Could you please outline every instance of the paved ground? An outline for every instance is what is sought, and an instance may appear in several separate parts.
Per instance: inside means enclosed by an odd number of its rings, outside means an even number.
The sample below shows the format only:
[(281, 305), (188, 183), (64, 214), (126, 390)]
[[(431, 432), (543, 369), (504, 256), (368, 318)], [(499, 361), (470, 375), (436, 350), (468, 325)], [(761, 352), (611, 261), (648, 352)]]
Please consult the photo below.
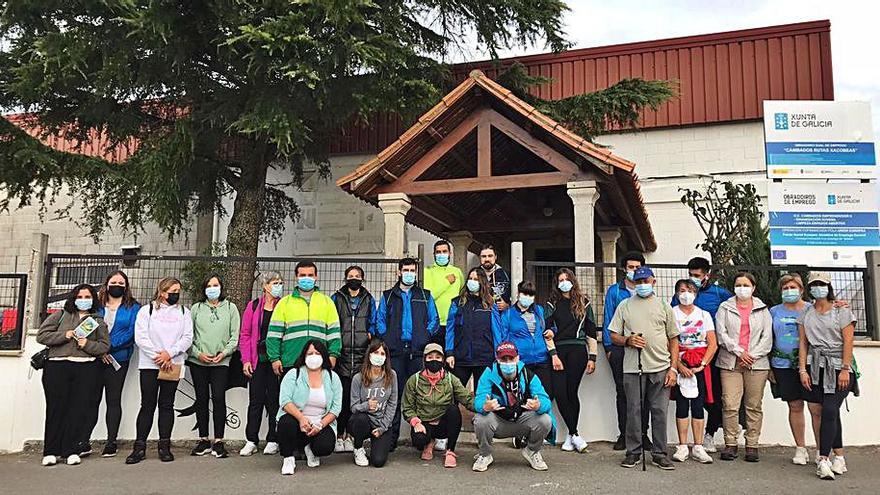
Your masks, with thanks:
[(161, 464), (151, 447), (148, 460), (136, 466), (125, 466), (122, 455), (112, 459), (90, 458), (77, 467), (59, 466), (44, 468), (39, 465), (40, 455), (34, 452), (0, 456), (0, 493), (71, 494), (173, 494), (177, 495), (258, 493), (262, 495), (275, 493), (318, 494), (404, 493), (410, 495), (445, 493), (464, 495), (491, 493), (578, 493), (713, 494), (827, 494), (831, 493), (880, 494), (880, 470), (877, 465), (880, 448), (850, 448), (847, 456), (850, 472), (832, 482), (822, 481), (815, 477), (813, 466), (795, 466), (790, 463), (790, 449), (765, 449), (760, 464), (716, 461), (715, 465), (677, 464), (675, 472), (663, 472), (650, 465), (645, 473), (639, 469), (627, 470), (618, 466), (621, 456), (605, 444), (594, 444), (585, 455), (564, 453), (555, 448), (544, 455), (551, 469), (543, 474), (529, 469), (517, 451), (506, 444), (496, 444), (495, 464), (485, 474), (470, 471), (471, 458), (475, 451), (473, 445), (461, 445), (458, 469), (444, 469), (438, 458), (429, 463), (420, 461), (414, 451), (403, 446), (394, 454), (386, 467), (381, 469), (356, 467), (349, 454), (338, 454), (324, 459), (320, 468), (309, 469), (300, 461), (293, 477), (281, 477), (279, 458), (257, 455), (251, 458), (240, 458), (236, 455), (224, 460), (208, 457), (189, 457), (183, 449), (176, 450), (177, 462)]

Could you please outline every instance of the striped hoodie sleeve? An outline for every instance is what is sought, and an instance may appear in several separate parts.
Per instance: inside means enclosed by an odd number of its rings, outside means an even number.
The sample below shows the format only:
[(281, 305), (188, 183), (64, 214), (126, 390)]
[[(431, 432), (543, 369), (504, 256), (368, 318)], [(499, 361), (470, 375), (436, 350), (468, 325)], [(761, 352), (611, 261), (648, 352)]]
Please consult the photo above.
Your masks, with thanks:
[(272, 362), (281, 360), (281, 344), (286, 327), (285, 322), (286, 309), (289, 298), (287, 295), (279, 301), (273, 311), (268, 329), (266, 341), (266, 350), (269, 362)]
[(327, 313), (325, 320), (327, 325), (326, 330), (326, 339), (328, 350), (330, 355), (339, 358), (342, 349), (341, 332), (339, 318), (335, 305), (331, 300), (326, 311)]

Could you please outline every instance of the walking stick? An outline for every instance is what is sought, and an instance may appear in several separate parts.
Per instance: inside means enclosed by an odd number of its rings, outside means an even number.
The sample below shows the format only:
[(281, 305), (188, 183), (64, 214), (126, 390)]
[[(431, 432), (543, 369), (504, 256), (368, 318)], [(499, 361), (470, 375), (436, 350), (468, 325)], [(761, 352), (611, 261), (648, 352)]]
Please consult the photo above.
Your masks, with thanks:
[[(642, 353), (642, 349), (637, 347), (638, 365), (639, 391), (640, 403), (639, 419), (641, 426), (641, 437), (638, 441), (643, 444), (643, 440), (646, 435), (646, 426), (647, 426), (643, 420), (644, 419), (645, 401), (642, 382), (643, 375), (642, 358), (641, 360)], [(646, 454), (644, 446), (642, 444), (642, 472), (646, 471)], [(643, 335), (639, 333), (634, 335), (641, 336)]]

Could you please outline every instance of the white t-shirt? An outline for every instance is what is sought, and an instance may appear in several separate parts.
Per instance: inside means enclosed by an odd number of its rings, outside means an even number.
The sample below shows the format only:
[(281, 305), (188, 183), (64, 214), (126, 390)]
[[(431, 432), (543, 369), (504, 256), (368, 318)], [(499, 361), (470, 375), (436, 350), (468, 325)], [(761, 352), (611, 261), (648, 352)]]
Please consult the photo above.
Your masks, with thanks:
[(301, 412), (307, 418), (313, 423), (320, 423), (326, 411), (327, 401), (324, 387), (322, 387), (309, 389), (309, 397)]
[(708, 346), (707, 333), (715, 331), (714, 322), (710, 314), (706, 311), (695, 306), (689, 315), (684, 313), (679, 306), (675, 306), (673, 310), (677, 326), (680, 332), (679, 337), (679, 342), (682, 349), (687, 348), (703, 348)]

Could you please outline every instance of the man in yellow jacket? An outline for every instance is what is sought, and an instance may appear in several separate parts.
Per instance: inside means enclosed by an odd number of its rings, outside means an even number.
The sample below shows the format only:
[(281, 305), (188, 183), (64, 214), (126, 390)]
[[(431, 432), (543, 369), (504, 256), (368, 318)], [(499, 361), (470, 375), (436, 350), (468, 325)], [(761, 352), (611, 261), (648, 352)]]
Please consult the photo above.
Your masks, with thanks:
[(445, 330), (447, 318), (452, 300), (458, 296), (465, 282), (461, 270), (451, 263), (450, 243), (445, 240), (440, 240), (435, 243), (433, 249), (434, 263), (431, 267), (425, 266), (423, 279), (424, 288), (430, 291), (434, 299), (440, 322), (440, 327), (433, 341), (445, 346)]

